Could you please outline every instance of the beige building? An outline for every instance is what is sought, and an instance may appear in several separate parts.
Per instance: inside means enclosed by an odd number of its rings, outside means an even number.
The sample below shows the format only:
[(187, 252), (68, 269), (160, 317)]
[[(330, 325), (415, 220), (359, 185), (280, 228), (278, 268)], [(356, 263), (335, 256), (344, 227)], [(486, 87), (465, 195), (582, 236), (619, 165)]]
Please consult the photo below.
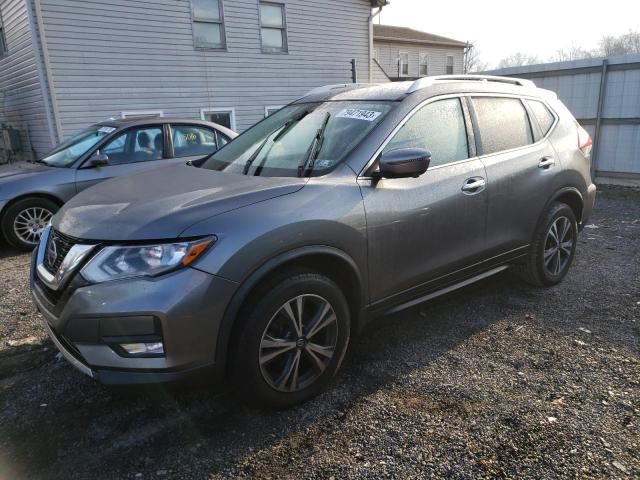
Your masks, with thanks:
[(380, 67), (391, 80), (411, 80), (430, 75), (457, 74), (463, 74), (464, 53), (468, 43), (408, 28), (383, 25), (374, 25), (374, 44), (373, 57)]

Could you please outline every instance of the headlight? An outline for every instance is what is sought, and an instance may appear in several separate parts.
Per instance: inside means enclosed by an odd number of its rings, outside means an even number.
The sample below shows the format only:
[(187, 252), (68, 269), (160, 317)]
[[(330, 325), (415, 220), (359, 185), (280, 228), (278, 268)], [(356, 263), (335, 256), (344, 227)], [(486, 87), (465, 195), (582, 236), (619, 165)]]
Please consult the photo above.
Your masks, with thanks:
[(81, 271), (81, 275), (89, 282), (98, 283), (118, 279), (140, 276), (154, 276), (188, 265), (197, 259), (209, 246), (215, 242), (215, 236), (195, 241), (134, 246), (108, 246), (102, 249)]

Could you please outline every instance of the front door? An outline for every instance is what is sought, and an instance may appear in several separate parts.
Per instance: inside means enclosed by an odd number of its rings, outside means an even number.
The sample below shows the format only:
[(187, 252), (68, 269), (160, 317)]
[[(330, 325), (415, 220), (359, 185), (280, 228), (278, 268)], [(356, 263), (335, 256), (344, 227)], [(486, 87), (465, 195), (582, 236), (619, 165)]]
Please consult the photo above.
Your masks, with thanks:
[(168, 161), (164, 154), (164, 137), (162, 125), (151, 125), (131, 128), (118, 135), (102, 147), (99, 152), (108, 157), (108, 165), (97, 167), (88, 167), (88, 161), (76, 171), (76, 188), (78, 192), (107, 179), (125, 174), (158, 167)]
[(371, 301), (376, 302), (402, 292), (410, 295), (426, 283), (480, 262), (485, 245), (485, 226), (487, 207), (486, 175), (483, 164), (476, 158), (470, 158), (469, 140), (463, 107), (460, 98), (447, 98), (428, 103), (411, 117), (384, 148), (383, 152), (411, 147), (428, 149), (432, 155), (430, 166), (426, 173), (417, 178), (371, 180), (363, 178), (359, 180), (365, 204), (367, 224)]

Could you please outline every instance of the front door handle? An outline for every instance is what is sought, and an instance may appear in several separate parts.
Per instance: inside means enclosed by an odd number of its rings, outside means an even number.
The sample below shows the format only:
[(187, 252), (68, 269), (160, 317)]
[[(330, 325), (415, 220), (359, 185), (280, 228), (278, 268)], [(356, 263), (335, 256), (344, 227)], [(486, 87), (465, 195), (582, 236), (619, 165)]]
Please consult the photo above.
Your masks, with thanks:
[(538, 165), (539, 168), (544, 169), (548, 169), (552, 167), (555, 163), (554, 159), (550, 157), (543, 157)]
[(486, 184), (486, 180), (481, 177), (473, 177), (466, 180), (461, 189), (465, 194), (475, 194), (480, 192), (485, 189)]

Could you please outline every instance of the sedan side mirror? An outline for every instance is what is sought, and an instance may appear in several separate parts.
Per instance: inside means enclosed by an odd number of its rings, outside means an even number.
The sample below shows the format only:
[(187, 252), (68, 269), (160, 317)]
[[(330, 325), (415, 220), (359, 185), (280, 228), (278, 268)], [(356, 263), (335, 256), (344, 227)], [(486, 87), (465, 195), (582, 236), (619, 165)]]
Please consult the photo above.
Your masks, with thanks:
[(373, 178), (416, 178), (423, 174), (427, 171), (431, 158), (431, 153), (425, 149), (415, 148), (404, 148), (390, 151), (382, 154), (379, 160), (379, 171), (373, 173)]
[(102, 154), (98, 151), (91, 156), (87, 165), (92, 168), (96, 168), (110, 165), (108, 155)]

